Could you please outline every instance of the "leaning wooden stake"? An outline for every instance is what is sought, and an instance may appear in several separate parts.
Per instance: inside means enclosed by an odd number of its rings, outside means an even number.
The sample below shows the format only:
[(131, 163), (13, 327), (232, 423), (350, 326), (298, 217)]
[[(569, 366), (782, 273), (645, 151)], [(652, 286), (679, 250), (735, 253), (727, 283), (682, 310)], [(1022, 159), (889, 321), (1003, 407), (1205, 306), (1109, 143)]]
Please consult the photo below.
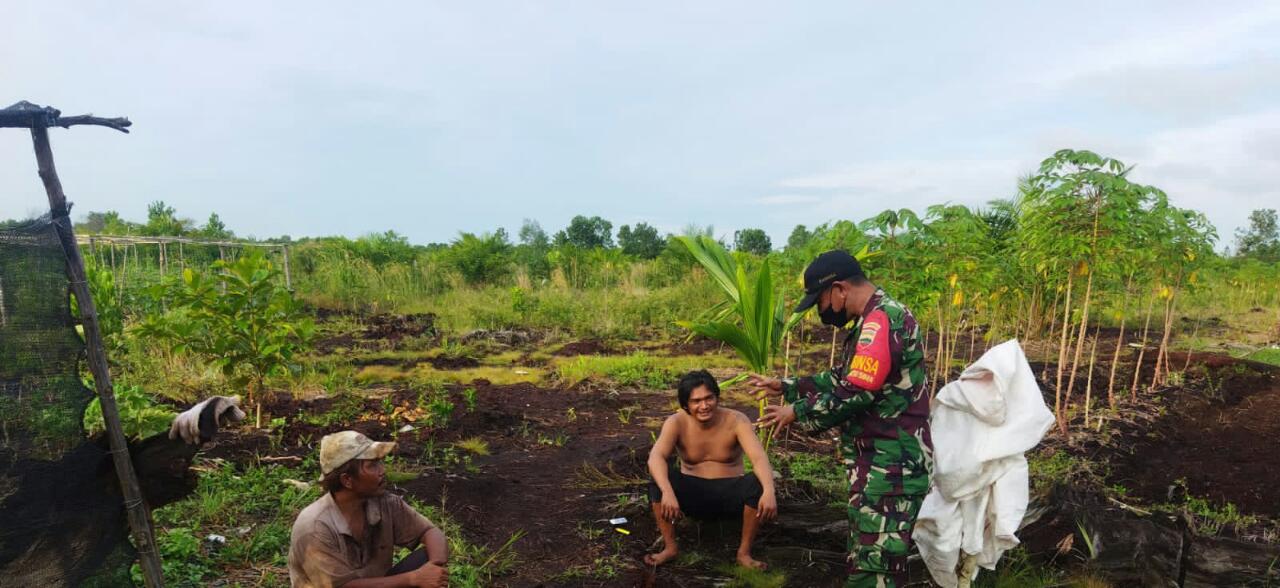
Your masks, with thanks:
[(31, 130), (39, 173), (47, 193), (53, 222), (66, 255), (71, 287), (78, 303), (86, 344), (88, 363), (99, 399), (116, 472), (123, 492), (128, 519), (140, 559), (146, 585), (150, 588), (163, 586), (162, 567), (155, 545), (148, 504), (144, 501), (134, 469), (119, 418), (95, 307), (88, 288), (83, 260), (75, 238), (67, 204), (56, 170), (46, 128), (41, 125), (33, 125)]

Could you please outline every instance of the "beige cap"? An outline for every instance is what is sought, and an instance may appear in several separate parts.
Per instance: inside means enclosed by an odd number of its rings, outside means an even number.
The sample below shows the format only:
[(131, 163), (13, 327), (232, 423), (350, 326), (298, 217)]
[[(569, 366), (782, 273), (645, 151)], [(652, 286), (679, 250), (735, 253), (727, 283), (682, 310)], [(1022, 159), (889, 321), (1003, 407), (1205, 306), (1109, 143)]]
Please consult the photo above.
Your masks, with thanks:
[(354, 459), (379, 459), (391, 452), (397, 445), (393, 442), (375, 442), (364, 435), (355, 431), (348, 430), (327, 435), (322, 438), (320, 446), (320, 463), (323, 475), (327, 475), (350, 461)]

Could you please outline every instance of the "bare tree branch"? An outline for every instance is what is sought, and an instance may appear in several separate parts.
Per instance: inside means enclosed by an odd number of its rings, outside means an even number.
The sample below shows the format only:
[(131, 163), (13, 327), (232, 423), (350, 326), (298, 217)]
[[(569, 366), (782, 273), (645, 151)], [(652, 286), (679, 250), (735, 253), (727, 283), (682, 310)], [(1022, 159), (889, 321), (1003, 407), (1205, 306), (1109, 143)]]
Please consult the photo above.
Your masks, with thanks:
[(55, 126), (66, 128), (83, 125), (108, 127), (125, 133), (129, 132), (128, 128), (132, 123), (126, 117), (106, 118), (86, 115), (62, 117), (58, 109), (51, 107), (44, 107), (25, 101), (21, 101), (4, 109), (0, 109), (0, 127), (15, 128), (45, 128)]

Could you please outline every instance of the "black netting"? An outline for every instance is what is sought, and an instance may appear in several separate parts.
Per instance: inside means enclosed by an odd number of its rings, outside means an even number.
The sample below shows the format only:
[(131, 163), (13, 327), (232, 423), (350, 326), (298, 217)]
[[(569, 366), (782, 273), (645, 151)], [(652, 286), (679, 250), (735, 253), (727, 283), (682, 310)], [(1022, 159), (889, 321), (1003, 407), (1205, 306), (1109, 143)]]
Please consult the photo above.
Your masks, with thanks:
[(0, 586), (44, 586), (117, 585), (127, 582), (128, 564), (134, 559), (127, 537), (123, 505), (107, 452), (101, 443), (85, 439), (82, 414), (94, 394), (81, 383), (79, 367), (85, 351), (71, 313), (67, 262), (52, 223), (47, 218), (0, 228)]

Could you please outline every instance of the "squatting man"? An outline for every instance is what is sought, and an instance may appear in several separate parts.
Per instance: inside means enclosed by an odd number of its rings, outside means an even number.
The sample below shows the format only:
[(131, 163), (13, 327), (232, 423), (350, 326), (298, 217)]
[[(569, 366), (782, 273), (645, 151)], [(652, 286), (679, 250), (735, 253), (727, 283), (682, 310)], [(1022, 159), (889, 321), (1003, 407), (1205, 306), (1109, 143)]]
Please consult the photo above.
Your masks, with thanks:
[[(375, 442), (355, 431), (343, 431), (323, 437), (320, 446), (320, 463), (325, 494), (299, 513), (292, 530), (288, 561), (291, 583), (294, 588), (394, 588), (435, 588), (447, 585), (448, 548), (446, 538), (442, 531), (398, 496), (386, 492), (386, 476), (382, 459), (396, 447), (393, 442)], [(393, 567), (393, 552), (398, 547), (417, 548)]]
[[(682, 409), (666, 419), (648, 458), (648, 465), (652, 478), (649, 487), (649, 499), (664, 545), (662, 550), (645, 556), (644, 561), (651, 566), (661, 565), (678, 555), (674, 521), (685, 515), (698, 519), (742, 517), (741, 538), (736, 557), (738, 564), (751, 569), (763, 569), (765, 564), (752, 558), (751, 547), (759, 525), (776, 517), (777, 509), (773, 473), (765, 452), (748, 417), (741, 412), (719, 406), (720, 389), (714, 378), (705, 369), (684, 374), (677, 385), (677, 398)], [(755, 475), (745, 473), (743, 453), (751, 460)], [(672, 469), (668, 463), (674, 452), (679, 456), (679, 469)]]

